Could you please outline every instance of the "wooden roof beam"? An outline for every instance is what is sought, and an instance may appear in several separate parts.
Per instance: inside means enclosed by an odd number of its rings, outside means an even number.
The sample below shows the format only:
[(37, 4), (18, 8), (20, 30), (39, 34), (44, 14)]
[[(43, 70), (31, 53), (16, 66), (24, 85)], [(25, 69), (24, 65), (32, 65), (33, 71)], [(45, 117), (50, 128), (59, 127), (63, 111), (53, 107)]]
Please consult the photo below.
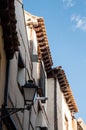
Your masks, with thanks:
[(42, 55), (43, 59), (48, 59), (50, 57), (48, 55), (44, 55), (42, 52)]
[(48, 70), (52, 67), (50, 66), (48, 66), (46, 67), (45, 65), (46, 70)]
[(66, 87), (66, 84), (63, 79), (61, 82), (59, 80), (59, 84), (64, 87), (64, 84)]
[(45, 65), (45, 67), (47, 67), (51, 66), (50, 63), (44, 63)]
[(42, 51), (47, 51), (46, 46), (41, 46), (40, 49)]
[(44, 37), (37, 37), (38, 42), (39, 41), (43, 41), (44, 39)]
[(58, 80), (60, 83), (65, 82), (63, 78), (61, 78), (59, 79), (58, 77)]
[(65, 82), (64, 84), (60, 84), (61, 88), (62, 87), (66, 86)]
[(47, 49), (46, 51), (41, 51), (42, 56), (45, 57), (46, 54), (46, 58), (47, 56), (49, 59), (49, 55), (47, 51)]
[(63, 92), (64, 93), (68, 93), (68, 90), (65, 88), (61, 88)]
[(57, 74), (57, 78), (59, 79), (63, 79), (63, 76), (61, 75), (58, 76)]
[(45, 63), (49, 62), (49, 59), (47, 59), (43, 58), (43, 59)]
[(69, 95), (67, 93), (66, 95), (64, 94), (65, 99), (66, 98), (69, 98)]

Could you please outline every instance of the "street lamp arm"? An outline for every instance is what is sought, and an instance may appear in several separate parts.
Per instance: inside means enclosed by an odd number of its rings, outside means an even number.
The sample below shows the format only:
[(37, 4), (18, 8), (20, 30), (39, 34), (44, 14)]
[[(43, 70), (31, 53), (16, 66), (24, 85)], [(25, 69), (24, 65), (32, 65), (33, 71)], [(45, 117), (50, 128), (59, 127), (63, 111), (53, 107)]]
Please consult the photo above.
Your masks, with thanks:
[(20, 111), (23, 112), (25, 110), (30, 110), (30, 106), (28, 106), (24, 108), (0, 108), (1, 116), (0, 114), (0, 119), (3, 119), (7, 117), (16, 113)]

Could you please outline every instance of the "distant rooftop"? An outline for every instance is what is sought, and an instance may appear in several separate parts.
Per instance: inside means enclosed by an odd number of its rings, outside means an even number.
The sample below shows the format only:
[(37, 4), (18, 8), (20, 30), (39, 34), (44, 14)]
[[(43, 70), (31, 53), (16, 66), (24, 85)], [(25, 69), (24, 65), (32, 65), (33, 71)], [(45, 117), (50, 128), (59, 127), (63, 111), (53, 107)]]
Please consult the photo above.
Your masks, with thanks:
[(61, 92), (62, 91), (66, 101), (70, 110), (70, 111), (76, 113), (74, 112), (78, 112), (78, 108), (75, 101), (71, 88), (69, 84), (65, 73), (61, 66), (59, 67), (57, 67), (53, 69), (54, 75), (55, 73), (57, 77), (61, 88)]
[(32, 15), (29, 13), (25, 11), (25, 12), (29, 17), (30, 18), (26, 21), (26, 25), (30, 27), (33, 27), (34, 31), (35, 30), (37, 38), (38, 44), (38, 55), (39, 59), (42, 58), (42, 60), (43, 60), (46, 72), (49, 73), (52, 69), (53, 62), (52, 59), (50, 50), (48, 42), (48, 40), (46, 32), (46, 28), (44, 23), (44, 19), (41, 17), (36, 16)]

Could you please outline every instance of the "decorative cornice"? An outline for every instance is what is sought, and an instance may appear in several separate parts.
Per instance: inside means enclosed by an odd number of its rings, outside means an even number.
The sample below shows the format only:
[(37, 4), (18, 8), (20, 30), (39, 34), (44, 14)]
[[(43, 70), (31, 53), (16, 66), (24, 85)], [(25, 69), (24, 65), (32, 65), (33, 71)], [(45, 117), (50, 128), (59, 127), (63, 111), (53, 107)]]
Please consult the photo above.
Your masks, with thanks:
[(63, 69), (60, 68), (58, 71), (57, 76), (61, 89), (65, 98), (69, 108), (71, 112), (78, 112), (78, 110), (74, 97), (72, 93), (72, 91), (69, 84), (67, 79), (66, 76), (66, 75)]
[(52, 74), (50, 74), (50, 78), (51, 77), (53, 76), (54, 78), (54, 76), (58, 78), (58, 81), (62, 92), (67, 103), (69, 108), (72, 113), (78, 112), (78, 108), (75, 101), (74, 97), (72, 93), (72, 91), (69, 84), (65, 73), (61, 66), (57, 67), (52, 69)]
[(38, 25), (36, 26), (34, 26), (34, 31), (35, 29), (37, 37), (39, 52), (40, 50), (39, 55), (40, 53), (43, 60), (45, 67), (46, 72), (49, 73), (51, 70), (53, 63), (51, 55), (49, 46), (48, 42), (47, 33), (46, 35), (46, 30), (44, 22), (44, 19), (42, 18), (37, 18)]
[(26, 26), (30, 26), (29, 27), (34, 29), (36, 33), (38, 44), (38, 58), (43, 60), (46, 72), (47, 72), (47, 75), (52, 69), (51, 70), (53, 63), (50, 50), (48, 42), (47, 33), (46, 35), (46, 30), (44, 22), (44, 19), (41, 17), (39, 17), (32, 15), (29, 13), (25, 11), (25, 12), (29, 17), (29, 18), (26, 22)]

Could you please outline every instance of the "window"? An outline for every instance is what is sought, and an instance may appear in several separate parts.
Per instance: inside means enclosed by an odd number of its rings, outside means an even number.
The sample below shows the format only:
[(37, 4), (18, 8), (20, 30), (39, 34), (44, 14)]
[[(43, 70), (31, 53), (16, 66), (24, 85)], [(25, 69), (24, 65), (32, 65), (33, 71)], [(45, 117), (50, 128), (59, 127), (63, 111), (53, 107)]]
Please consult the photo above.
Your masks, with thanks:
[(40, 64), (40, 74), (39, 85), (42, 90), (42, 96), (45, 97), (45, 90), (46, 80), (45, 82), (46, 77), (44, 68), (42, 62)]
[(48, 130), (48, 128), (46, 127), (41, 127), (40, 130)]
[(34, 41), (30, 40), (29, 48), (30, 52), (30, 57), (32, 62), (33, 56), (33, 42)]
[(25, 65), (22, 58), (20, 53), (19, 52), (18, 63), (18, 74), (17, 75), (18, 85), (21, 86), (25, 84)]
[(44, 126), (42, 127), (41, 128), (40, 126), (35, 129), (40, 130), (48, 130), (48, 128)]

